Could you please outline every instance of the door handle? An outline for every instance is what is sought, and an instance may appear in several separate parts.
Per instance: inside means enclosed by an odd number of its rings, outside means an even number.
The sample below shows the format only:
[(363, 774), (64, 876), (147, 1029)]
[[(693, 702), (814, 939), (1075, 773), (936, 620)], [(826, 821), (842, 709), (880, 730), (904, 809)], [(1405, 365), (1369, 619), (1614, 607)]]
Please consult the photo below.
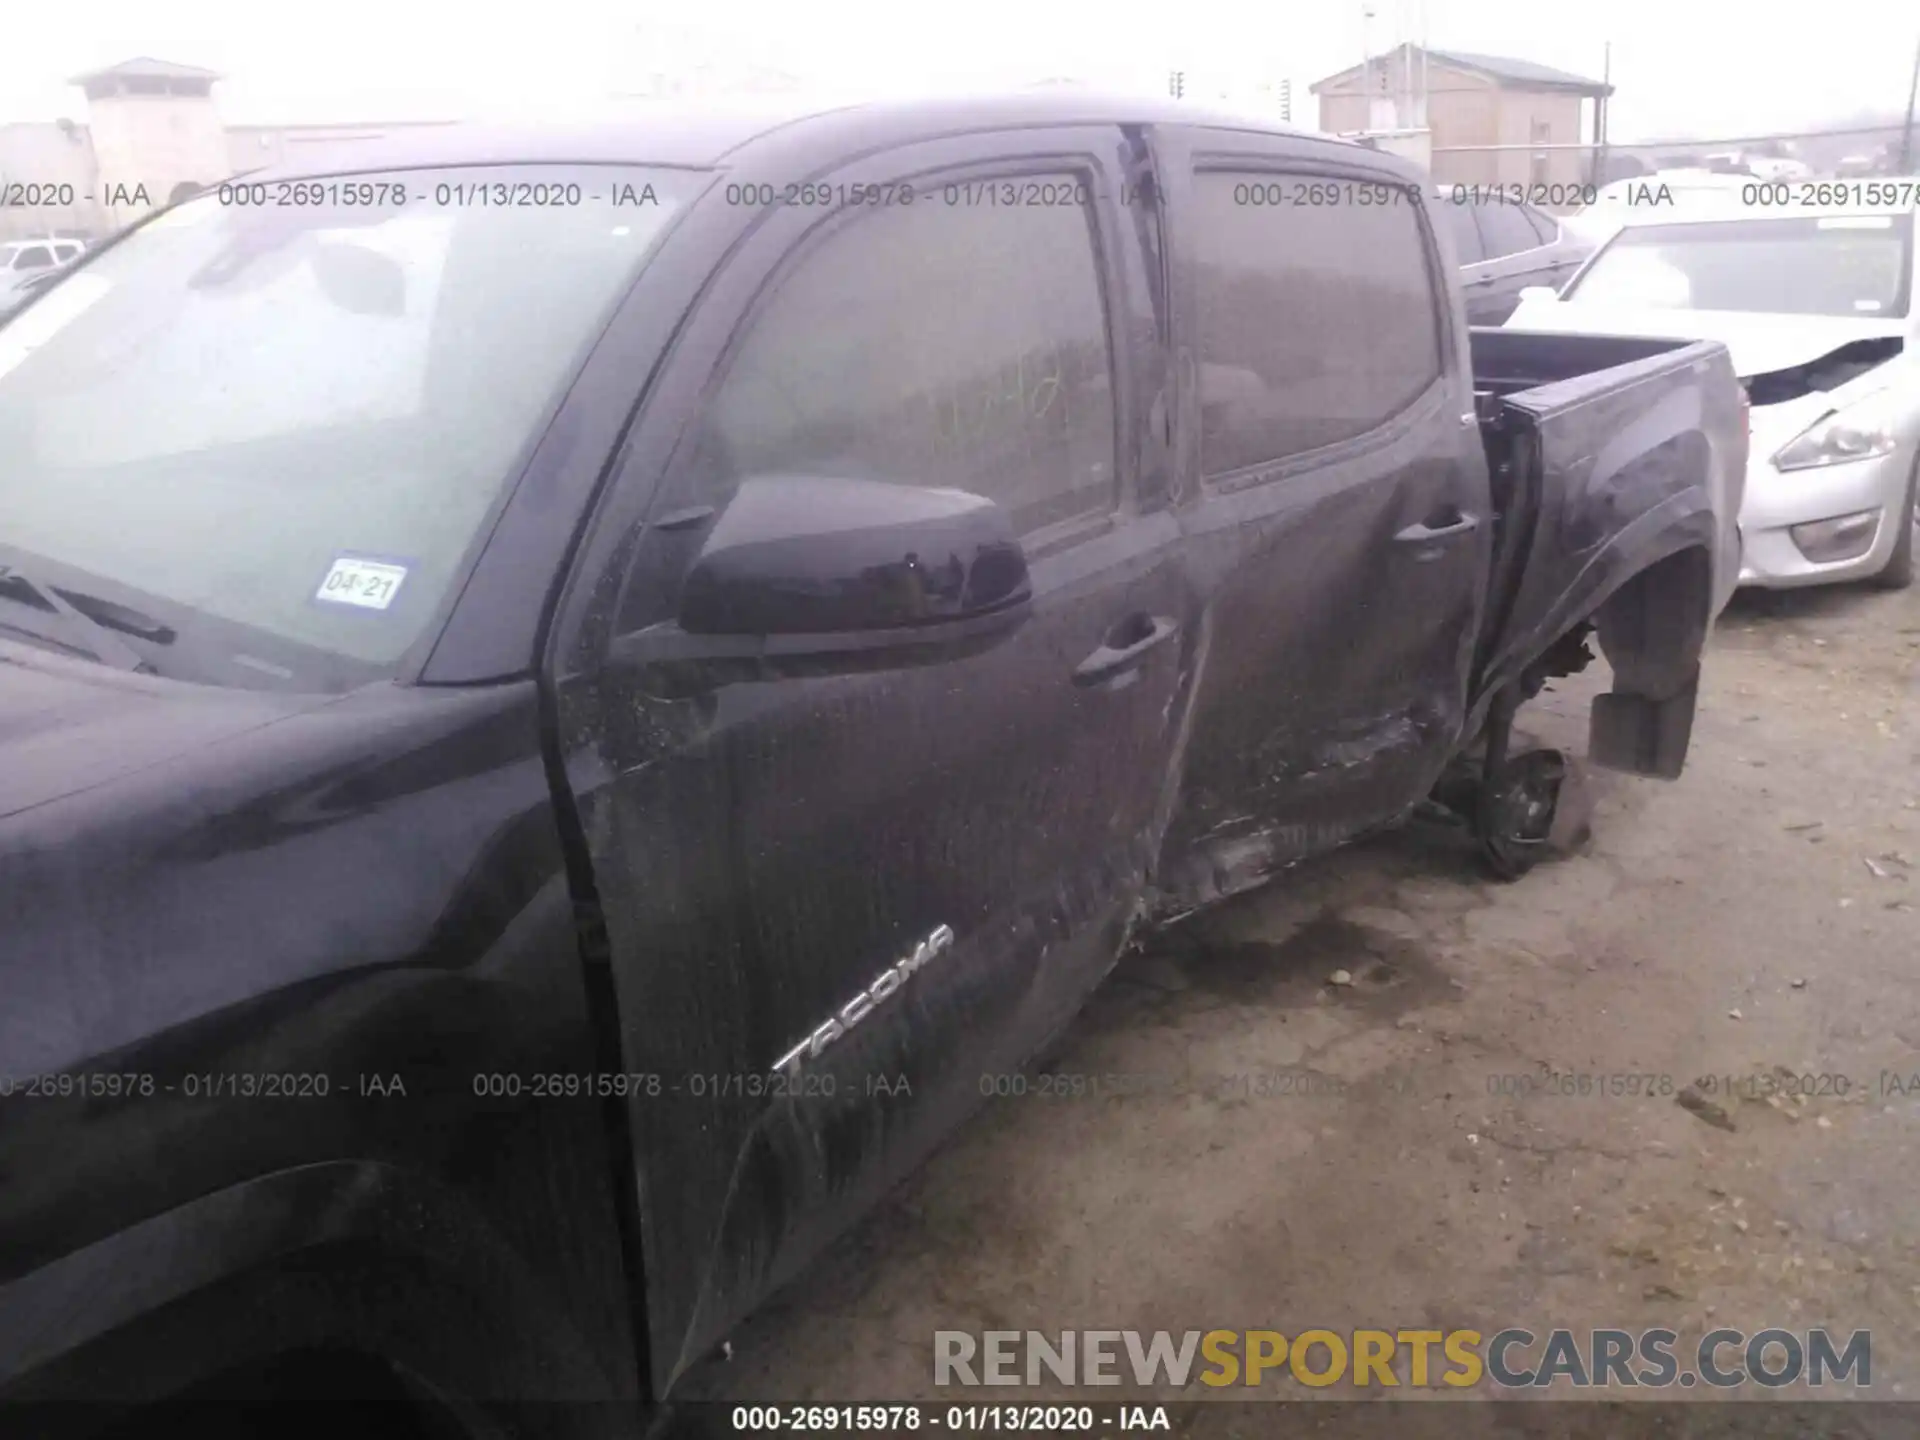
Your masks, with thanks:
[(1433, 517), (1439, 524), (1421, 522), (1398, 531), (1393, 538), (1396, 543), (1410, 545), (1421, 545), (1465, 535), (1476, 529), (1479, 522), (1478, 517), (1455, 510), (1445, 515)]
[(1179, 631), (1178, 623), (1168, 618), (1136, 613), (1116, 625), (1103, 644), (1077, 666), (1072, 673), (1073, 682), (1080, 686), (1094, 686), (1114, 679), (1137, 669), (1152, 650), (1172, 639)]

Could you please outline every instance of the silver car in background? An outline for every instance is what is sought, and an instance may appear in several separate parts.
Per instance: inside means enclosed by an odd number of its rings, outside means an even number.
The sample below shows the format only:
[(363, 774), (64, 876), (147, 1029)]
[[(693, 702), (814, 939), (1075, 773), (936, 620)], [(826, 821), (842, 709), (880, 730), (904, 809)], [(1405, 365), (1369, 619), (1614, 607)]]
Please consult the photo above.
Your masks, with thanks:
[(1717, 340), (1726, 343), (1749, 396), (1751, 439), (1741, 522), (1745, 555), (1739, 580), (1749, 586), (1780, 589), (1868, 578), (1893, 589), (1912, 583), (1920, 460), (1920, 307), (1915, 306), (1915, 181), (1876, 182), (1898, 203), (1810, 209), (1747, 206), (1636, 218), (1619, 231), (1558, 294), (1531, 290), (1506, 323), (1508, 328)]

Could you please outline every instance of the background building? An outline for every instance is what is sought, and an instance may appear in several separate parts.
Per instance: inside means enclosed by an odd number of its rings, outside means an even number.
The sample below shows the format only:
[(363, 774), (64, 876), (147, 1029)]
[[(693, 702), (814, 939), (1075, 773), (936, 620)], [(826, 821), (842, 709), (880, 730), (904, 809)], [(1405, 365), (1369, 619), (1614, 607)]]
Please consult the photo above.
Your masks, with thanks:
[(220, 181), (226, 166), (226, 138), (210, 92), (219, 75), (196, 67), (140, 58), (73, 78), (86, 97), (88, 120), (86, 130), (94, 171), (94, 191), (110, 228), (119, 226), (183, 189)]
[(1427, 130), (1434, 178), (1445, 183), (1571, 183), (1586, 180), (1587, 151), (1529, 150), (1534, 145), (1580, 145), (1598, 130), (1612, 86), (1529, 61), (1425, 48), (1409, 43), (1312, 84), (1319, 106), (1319, 129), (1338, 134)]
[(214, 185), (234, 174), (296, 159), (305, 150), (376, 139), (410, 125), (451, 123), (431, 120), (321, 124), (227, 126), (222, 122), (212, 92), (221, 76), (198, 67), (142, 57), (72, 79), (85, 95), (87, 120), (0, 124), (0, 194), (18, 202), (0, 209), (0, 240), (66, 232), (98, 236), (110, 233), (191, 188)]

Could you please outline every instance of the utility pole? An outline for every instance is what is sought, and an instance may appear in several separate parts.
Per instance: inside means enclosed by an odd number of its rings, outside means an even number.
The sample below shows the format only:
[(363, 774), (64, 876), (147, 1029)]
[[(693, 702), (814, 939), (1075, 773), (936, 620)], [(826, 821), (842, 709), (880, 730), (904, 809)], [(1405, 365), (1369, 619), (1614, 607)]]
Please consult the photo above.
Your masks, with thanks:
[(1364, 0), (1361, 7), (1363, 58), (1362, 86), (1365, 108), (1365, 117), (1363, 129), (1371, 129), (1372, 89), (1372, 61), (1370, 45), (1370, 25), (1374, 12), (1371, 4)]
[[(1596, 187), (1605, 183), (1604, 177), (1607, 142), (1607, 113), (1610, 96), (1604, 93), (1595, 99), (1594, 133), (1594, 159), (1589, 183)], [(1610, 39), (1603, 46), (1603, 70), (1602, 79), (1603, 89), (1610, 89), (1610, 60), (1611, 44)]]
[(1430, 22), (1427, 0), (1421, 0), (1419, 14), (1420, 39), (1419, 77), (1417, 109), (1414, 118), (1416, 126), (1431, 132), (1429, 51), (1430, 43)]
[(1920, 41), (1917, 41), (1914, 67), (1903, 126), (1898, 173), (1904, 175), (1911, 173), (1916, 96), (1920, 94)]

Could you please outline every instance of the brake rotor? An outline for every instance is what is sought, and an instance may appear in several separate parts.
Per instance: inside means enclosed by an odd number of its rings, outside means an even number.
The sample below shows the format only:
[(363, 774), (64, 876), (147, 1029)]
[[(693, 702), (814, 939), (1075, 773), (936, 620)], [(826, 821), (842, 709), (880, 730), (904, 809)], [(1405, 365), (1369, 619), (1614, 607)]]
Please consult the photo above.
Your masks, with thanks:
[(1481, 844), (1496, 872), (1511, 879), (1531, 868), (1546, 852), (1568, 763), (1562, 751), (1544, 749), (1527, 752), (1508, 761), (1488, 784), (1481, 811)]

